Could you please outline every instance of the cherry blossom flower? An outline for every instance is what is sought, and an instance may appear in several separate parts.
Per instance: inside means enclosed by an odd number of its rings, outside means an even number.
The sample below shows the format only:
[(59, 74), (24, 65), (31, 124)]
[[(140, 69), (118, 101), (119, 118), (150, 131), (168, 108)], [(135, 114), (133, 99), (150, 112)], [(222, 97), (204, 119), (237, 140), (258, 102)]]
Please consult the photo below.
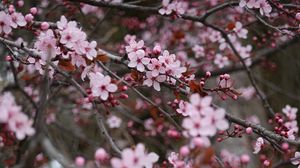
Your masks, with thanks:
[(246, 154), (242, 154), (244, 155), (239, 156), (225, 149), (223, 149), (220, 154), (221, 159), (224, 164), (224, 166), (232, 168), (239, 168), (243, 167), (246, 162), (245, 161), (249, 160), (249, 156)]
[(13, 28), (17, 28), (17, 26), (18, 26), (22, 27), (26, 25), (27, 23), (24, 16), (20, 13), (16, 12), (12, 13), (11, 16), (12, 20), (11, 25)]
[(101, 96), (99, 97), (103, 100), (107, 100), (110, 92), (111, 93), (112, 93), (117, 91), (117, 87), (115, 84), (111, 83), (111, 79), (110, 76), (105, 76), (101, 73), (99, 72), (95, 72), (97, 73), (91, 73), (89, 74), (91, 90), (92, 90), (92, 95), (95, 97)]
[(296, 115), (298, 111), (298, 109), (290, 106), (291, 105), (286, 105), (282, 110), (282, 111), (289, 119), (290, 120), (295, 120), (297, 116)]
[(0, 119), (0, 123), (4, 123), (8, 125), (9, 130), (15, 133), (16, 137), (20, 140), (24, 139), (26, 135), (31, 136), (35, 133), (35, 131), (33, 127), (32, 128), (33, 121), (26, 116), (22, 111), (21, 113), (21, 107), (16, 104), (14, 98), (12, 94), (8, 92), (5, 92), (4, 94), (0, 96), (0, 106), (1, 112)]
[(202, 124), (202, 118), (199, 116), (194, 116), (192, 117), (184, 118), (182, 125), (183, 127), (184, 128), (188, 131), (189, 135), (193, 137), (200, 136), (204, 136), (203, 132), (204, 130)]
[(144, 42), (145, 41), (141, 40), (138, 42), (136, 42), (133, 38), (130, 42), (129, 40), (129, 46), (124, 47), (126, 48), (126, 52), (129, 54), (133, 52), (136, 52), (140, 50), (144, 50), (142, 49), (144, 46)]
[(155, 153), (152, 152), (148, 154), (145, 152), (145, 148), (143, 144), (136, 144), (138, 145), (134, 148), (136, 149), (127, 148), (123, 150), (121, 155), (122, 159), (116, 158), (112, 158), (111, 160), (111, 164), (113, 168), (152, 168), (154, 163), (157, 161), (158, 161), (159, 156)]
[(47, 61), (49, 59), (54, 58), (57, 54), (58, 53), (57, 44), (56, 37), (55, 39), (54, 32), (50, 29), (45, 32), (40, 32), (42, 33), (38, 36), (38, 40), (37, 40), (34, 45), (36, 49), (40, 52), (41, 58), (43, 61)]
[(170, 0), (163, 0), (162, 3), (163, 6), (160, 10), (159, 8), (159, 13), (162, 15), (169, 15), (171, 14), (173, 10), (175, 10), (176, 7), (174, 3), (170, 3)]
[(202, 120), (202, 124), (204, 125), (202, 131), (202, 135), (205, 136), (213, 136), (216, 134), (217, 130), (225, 130), (229, 128), (229, 126), (228, 122), (225, 118), (225, 113), (226, 113), (224, 109), (220, 108), (216, 110), (215, 109), (214, 113), (205, 113), (205, 117)]
[(95, 48), (96, 48), (97, 44), (97, 42), (95, 41), (93, 41), (89, 43), (87, 42), (84, 44), (85, 48), (84, 46), (85, 51), (82, 53), (85, 53), (86, 57), (91, 60), (94, 60), (92, 59), (97, 57), (97, 52)]
[(170, 164), (173, 164), (171, 165), (175, 168), (190, 168), (192, 167), (190, 163), (186, 163), (185, 161), (181, 160), (180, 159), (179, 154), (174, 152), (171, 152), (169, 156), (168, 155), (168, 160)]
[(240, 22), (236, 22), (235, 24), (235, 28), (233, 30), (237, 33), (238, 37), (245, 39), (247, 38), (248, 30), (244, 28), (243, 27), (242, 23)]
[(162, 65), (160, 61), (155, 58), (152, 58), (150, 62), (147, 67), (148, 67), (148, 69), (152, 72), (152, 76), (155, 77), (156, 77), (160, 74), (163, 74), (165, 71), (165, 69)]
[(130, 53), (128, 56), (128, 57), (130, 61), (128, 65), (128, 66), (132, 68), (136, 67), (138, 71), (143, 72), (145, 71), (145, 65), (149, 64), (150, 60), (150, 58), (145, 57), (145, 52), (142, 50), (138, 50), (138, 51)]
[(251, 9), (252, 8), (259, 8), (259, 3), (258, 5), (257, 0), (240, 0), (239, 6), (241, 7), (245, 7), (245, 6)]
[(119, 128), (122, 122), (122, 121), (119, 117), (112, 115), (114, 116), (110, 116), (107, 120), (107, 123), (110, 128)]
[(11, 118), (9, 119), (8, 123), (9, 129), (15, 133), (17, 138), (20, 140), (24, 139), (26, 135), (31, 136), (35, 133), (35, 130), (32, 128), (33, 120), (28, 119), (28, 117), (24, 114), (20, 112), (13, 114)]
[(254, 96), (256, 92), (254, 88), (255, 87), (250, 86), (248, 87), (244, 87), (239, 89), (239, 91), (242, 93), (241, 98), (242, 96), (245, 100), (249, 100), (254, 97)]
[(11, 25), (13, 24), (11, 16), (7, 14), (3, 11), (0, 11), (0, 33), (2, 33), (2, 32), (6, 34), (9, 34), (12, 30)]
[(180, 114), (184, 116), (188, 116), (188, 112), (186, 107), (187, 103), (187, 102), (181, 100), (179, 103), (179, 107), (176, 111)]
[(230, 64), (230, 63), (227, 57), (225, 56), (220, 55), (222, 54), (216, 54), (214, 61), (214, 63), (219, 67), (217, 68), (222, 68)]
[(77, 28), (75, 27), (69, 27), (67, 28), (61, 32), (60, 33), (61, 37), (60, 39), (60, 43), (67, 45), (65, 46), (71, 49), (72, 48), (76, 45), (76, 43), (79, 39), (79, 32)]
[(296, 153), (295, 151), (294, 158), (291, 159), (291, 163), (294, 165), (298, 165), (298, 168), (300, 168), (300, 152), (297, 151)]
[(270, 12), (271, 14), (272, 9), (271, 5), (265, 0), (258, 0), (258, 2), (257, 2), (259, 5), (260, 10), (260, 14), (263, 15), (269, 16)]
[(203, 47), (199, 45), (195, 45), (192, 49), (195, 54), (195, 58), (205, 57), (203, 56), (205, 56), (204, 49)]
[(208, 96), (206, 96), (201, 98), (199, 94), (195, 93), (196, 94), (192, 94), (189, 99), (190, 101), (191, 102), (187, 104), (187, 109), (189, 113), (191, 116), (198, 115), (203, 115), (205, 113), (209, 113), (213, 111), (213, 108), (211, 107), (212, 97)]
[(264, 141), (262, 137), (259, 137), (256, 142), (254, 148), (254, 152), (252, 153), (257, 154), (259, 153), (261, 149), (264, 144)]
[(78, 67), (83, 66), (83, 67), (87, 66), (85, 59), (81, 56), (77, 54), (74, 52), (68, 52), (70, 57), (71, 57), (71, 62), (72, 64), (77, 66)]
[(64, 15), (62, 15), (60, 19), (61, 20), (57, 22), (57, 25), (58, 29), (63, 30), (69, 28), (73, 28), (77, 27), (77, 23), (74, 21), (72, 21), (68, 22), (68, 21)]
[(160, 85), (160, 83), (165, 81), (166, 80), (166, 76), (165, 75), (153, 76), (151, 71), (147, 71), (146, 74), (146, 80), (144, 80), (143, 85), (145, 85), (149, 87), (153, 86), (155, 90), (159, 91), (161, 90)]

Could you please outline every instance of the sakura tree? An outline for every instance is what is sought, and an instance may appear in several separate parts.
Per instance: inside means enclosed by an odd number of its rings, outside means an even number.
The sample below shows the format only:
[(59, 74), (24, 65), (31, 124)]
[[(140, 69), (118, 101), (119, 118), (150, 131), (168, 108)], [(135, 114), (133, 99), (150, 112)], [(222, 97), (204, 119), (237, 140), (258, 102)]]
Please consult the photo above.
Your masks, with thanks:
[[(27, 0), (1, 0), (0, 5), (1, 78), (0, 97), (0, 167), (47, 167), (52, 168), (69, 167), (156, 168), (196, 168), (200, 167), (219, 168), (238, 168), (255, 167), (276, 168), (293, 166), (300, 167), (300, 158), (297, 116), (297, 105), (290, 101), (278, 108), (266, 92), (265, 84), (276, 91), (299, 100), (297, 95), (292, 94), (262, 78), (263, 74), (276, 73), (276, 61), (272, 61), (272, 55), (281, 52), (294, 44), (299, 44), (300, 2), (296, 0), (160, 0), (48, 0), (35, 1)], [(259, 102), (252, 106), (251, 102)]]

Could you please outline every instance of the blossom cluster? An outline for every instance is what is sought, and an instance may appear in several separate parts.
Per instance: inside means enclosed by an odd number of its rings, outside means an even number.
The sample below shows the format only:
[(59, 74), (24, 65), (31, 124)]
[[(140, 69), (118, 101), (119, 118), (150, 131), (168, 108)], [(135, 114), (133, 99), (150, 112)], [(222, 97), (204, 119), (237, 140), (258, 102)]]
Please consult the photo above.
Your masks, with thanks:
[(124, 149), (122, 152), (121, 156), (122, 158), (121, 159), (117, 158), (112, 158), (111, 160), (111, 164), (113, 168), (152, 168), (154, 163), (158, 161), (159, 157), (156, 153), (152, 152), (150, 153), (146, 153), (145, 148), (146, 147), (142, 144), (137, 144), (135, 148), (134, 149), (128, 148)]
[(221, 155), (221, 159), (224, 164), (224, 166), (232, 168), (238, 168), (246, 166), (248, 164), (250, 160), (250, 156), (247, 154), (243, 154), (239, 156), (225, 149), (224, 148), (221, 152), (220, 157)]
[(288, 130), (287, 129), (287, 134), (289, 139), (294, 140), (296, 139), (295, 135), (297, 135), (299, 130), (297, 120), (297, 115), (298, 109), (294, 107), (289, 106), (291, 105), (286, 105), (285, 108), (282, 109), (282, 111), (285, 115), (287, 119), (286, 120), (283, 124)]
[(266, 1), (268, 0), (240, 0), (239, 6), (242, 7), (246, 7), (250, 9), (254, 8), (255, 9), (259, 9), (261, 15), (270, 16), (271, 10), (272, 12), (272, 9), (271, 5)]
[(6, 124), (9, 131), (10, 131), (14, 132), (17, 138), (17, 139), (21, 140), (25, 138), (27, 134), (29, 136), (30, 136), (34, 135), (35, 131), (33, 127), (32, 126), (33, 122), (32, 120), (28, 118), (28, 116), (23, 113), (21, 107), (17, 105), (14, 98), (12, 94), (8, 92), (5, 92), (4, 94), (0, 96), (0, 114), (1, 112), (0, 119), (0, 123), (2, 124)]
[(182, 124), (183, 128), (187, 131), (188, 135), (192, 137), (205, 137), (214, 136), (217, 132), (217, 130), (221, 130), (219, 131), (225, 130), (229, 128), (229, 124), (225, 118), (225, 110), (221, 108), (215, 109), (211, 106), (212, 101), (212, 97), (208, 96), (202, 97), (201, 98), (199, 94), (192, 94), (190, 97), (190, 102), (184, 102), (180, 103), (179, 109), (176, 110), (182, 114), (187, 116), (187, 117), (183, 119), (183, 123)]
[[(33, 58), (29, 58), (28, 61), (33, 64), (35, 64), (36, 69), (42, 74), (44, 73), (43, 65), (44, 67), (47, 61), (51, 60), (57, 57), (57, 55), (61, 55), (61, 59), (70, 60), (73, 66), (79, 67), (81, 66), (86, 67), (87, 65), (86, 60), (93, 60), (97, 55), (96, 47), (97, 45), (96, 41), (88, 42), (86, 33), (81, 30), (77, 25), (75, 21), (68, 22), (65, 16), (61, 16), (61, 20), (57, 22), (57, 28), (54, 32), (52, 29), (49, 29), (49, 24), (45, 22), (44, 25), (46, 25), (43, 29), (43, 22), (42, 25), (42, 30), (45, 29), (39, 35), (37, 40), (34, 45), (37, 51), (41, 57), (38, 61)], [(50, 72), (53, 72), (53, 69), (49, 66)], [(54, 64), (58, 65), (58, 61), (54, 61)], [(56, 37), (59, 36), (59, 38)]]
[(186, 12), (188, 4), (185, 2), (180, 1), (176, 0), (171, 2), (170, 0), (163, 0), (162, 3), (162, 7), (159, 11), (160, 14), (163, 15), (169, 15), (174, 13), (176, 15), (182, 15)]
[(160, 83), (167, 81), (171, 84), (175, 84), (177, 79), (183, 76), (183, 74), (188, 69), (181, 65), (181, 61), (177, 60), (175, 54), (170, 54), (169, 51), (165, 50), (162, 52), (160, 46), (155, 46), (153, 50), (154, 57), (150, 57), (150, 54), (146, 53), (144, 46), (144, 42), (145, 41), (141, 40), (137, 43), (134, 39), (130, 41), (129, 40), (129, 44), (130, 45), (126, 46), (126, 51), (128, 55), (129, 61), (128, 66), (132, 68), (136, 68), (140, 72), (145, 72), (145, 78), (143, 84), (149, 87), (153, 86), (155, 90), (160, 91)]
[(172, 152), (171, 152), (168, 158), (169, 163), (175, 168), (191, 168), (192, 166), (190, 162), (186, 163), (185, 161), (181, 159), (178, 153)]
[(12, 6), (9, 14), (8, 14), (3, 11), (0, 11), (0, 34), (2, 33), (7, 34), (11, 33), (12, 29), (13, 28), (22, 27), (26, 26), (27, 23), (24, 16), (20, 13), (16, 12), (14, 8)]

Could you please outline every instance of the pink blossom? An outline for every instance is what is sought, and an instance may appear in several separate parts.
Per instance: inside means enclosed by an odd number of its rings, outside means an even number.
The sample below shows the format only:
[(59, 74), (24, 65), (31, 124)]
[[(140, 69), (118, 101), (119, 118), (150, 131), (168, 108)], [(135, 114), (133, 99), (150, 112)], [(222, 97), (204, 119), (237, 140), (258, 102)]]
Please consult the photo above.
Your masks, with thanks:
[(239, 6), (241, 7), (245, 7), (246, 6), (251, 9), (252, 8), (259, 8), (259, 3), (258, 5), (257, 0), (240, 0)]
[(56, 43), (57, 43), (56, 39), (52, 30), (50, 29), (44, 32), (40, 32), (42, 33), (38, 36), (38, 40), (37, 40), (34, 45), (35, 47), (40, 53), (42, 60), (45, 61), (49, 59), (50, 58), (54, 58), (58, 52)]
[(271, 5), (265, 0), (258, 0), (258, 2), (257, 2), (259, 5), (260, 10), (260, 14), (263, 15), (269, 16), (270, 12), (271, 14), (272, 9)]
[(181, 100), (179, 103), (179, 107), (176, 111), (180, 114), (184, 116), (188, 116), (188, 112), (186, 108), (187, 102)]
[(161, 90), (160, 85), (160, 83), (165, 81), (166, 80), (166, 76), (164, 75), (160, 75), (155, 77), (153, 76), (151, 71), (147, 71), (149, 72), (146, 72), (146, 80), (144, 80), (143, 85), (145, 85), (149, 87), (153, 86), (155, 90), (159, 91)]
[(294, 107), (289, 106), (291, 105), (286, 105), (285, 108), (282, 109), (282, 111), (289, 119), (290, 120), (295, 120), (297, 116), (298, 109)]
[(197, 115), (203, 115), (205, 113), (209, 113), (213, 111), (212, 106), (211, 108), (212, 97), (208, 96), (203, 97), (201, 98), (199, 94), (195, 93), (196, 94), (192, 94), (189, 99), (190, 100), (190, 104), (187, 104), (187, 110), (188, 110), (190, 115), (192, 116)]
[(184, 129), (185, 128), (188, 131), (189, 135), (193, 137), (200, 136), (204, 136), (203, 132), (202, 119), (200, 116), (194, 116), (192, 117), (184, 118), (182, 125)]
[(16, 104), (14, 98), (12, 94), (8, 92), (5, 92), (4, 94), (0, 96), (0, 106), (1, 112), (0, 119), (0, 123), (4, 123), (8, 125), (9, 130), (15, 133), (16, 137), (20, 140), (24, 139), (26, 135), (31, 136), (35, 133), (35, 131), (33, 127), (32, 128), (33, 121), (26, 116), (22, 111), (21, 113), (21, 107)]
[(202, 120), (203, 127), (202, 131), (202, 135), (205, 136), (213, 136), (216, 134), (217, 130), (225, 130), (229, 128), (229, 126), (228, 122), (225, 118), (225, 113), (226, 113), (224, 109), (220, 108), (211, 113), (205, 113), (205, 117)]
[(17, 26), (18, 26), (22, 27), (26, 25), (27, 23), (24, 16), (20, 13), (16, 12), (15, 12), (11, 14), (12, 21), (11, 25), (13, 28), (17, 28)]
[(188, 162), (187, 164), (185, 161), (181, 160), (178, 153), (172, 152), (171, 152), (168, 158), (169, 163), (172, 164), (173, 168), (190, 168), (192, 167), (190, 163)]
[(95, 48), (96, 48), (97, 44), (97, 42), (95, 41), (93, 41), (89, 43), (87, 41), (85, 48), (85, 53), (87, 58), (91, 60), (94, 60), (92, 59), (97, 57), (97, 52)]
[(256, 142), (254, 148), (254, 152), (252, 153), (257, 154), (259, 153), (261, 149), (264, 144), (264, 141), (262, 137), (259, 137)]
[(297, 151), (296, 153), (295, 151), (294, 158), (290, 159), (293, 161), (291, 163), (294, 165), (298, 165), (298, 168), (300, 168), (300, 152)]
[(160, 10), (159, 8), (159, 13), (162, 15), (169, 15), (171, 14), (173, 10), (175, 10), (176, 7), (174, 3), (170, 3), (170, 0), (163, 0), (162, 3), (163, 6)]
[(119, 128), (122, 122), (121, 118), (118, 117), (113, 115), (114, 116), (110, 116), (107, 120), (107, 123), (110, 129), (111, 128)]
[(127, 148), (123, 150), (121, 155), (121, 159), (117, 158), (112, 158), (111, 160), (111, 164), (113, 168), (152, 168), (154, 163), (158, 161), (159, 156), (155, 153), (152, 152), (148, 154), (145, 152), (145, 148), (143, 144), (136, 144), (138, 145), (134, 148), (136, 149)]
[(129, 42), (129, 46), (124, 47), (126, 48), (126, 52), (129, 54), (133, 52), (136, 52), (140, 50), (144, 50), (142, 49), (144, 45), (144, 41), (142, 40), (141, 40), (138, 42), (137, 43), (134, 39), (130, 41)]
[(163, 74), (165, 71), (165, 69), (162, 65), (160, 61), (155, 58), (152, 58), (150, 63), (149, 63), (147, 67), (148, 67), (148, 69), (152, 72), (152, 76), (154, 77), (156, 77), (160, 74)]
[(244, 28), (243, 27), (242, 23), (240, 22), (236, 22), (235, 24), (235, 28), (233, 30), (237, 33), (238, 37), (245, 39), (247, 38), (248, 30)]
[(220, 55), (222, 54), (216, 54), (214, 61), (214, 63), (219, 67), (217, 68), (222, 68), (230, 64), (230, 63), (227, 57), (225, 56)]
[(91, 90), (92, 90), (92, 95), (96, 97), (101, 96), (99, 97), (103, 100), (107, 100), (110, 92), (111, 93), (112, 93), (117, 91), (117, 87), (115, 84), (111, 83), (111, 79), (110, 76), (105, 76), (101, 73), (99, 72), (95, 72), (97, 73), (91, 73), (89, 74)]
[(195, 54), (195, 58), (198, 58), (206, 56), (205, 55), (204, 48), (203, 47), (199, 45), (195, 45), (192, 49)]
[(12, 30), (11, 25), (13, 24), (11, 16), (7, 14), (3, 11), (0, 11), (0, 33), (2, 33), (2, 32), (6, 34), (9, 34)]
[(70, 57), (71, 57), (71, 62), (72, 64), (77, 66), (78, 67), (83, 66), (83, 67), (87, 66), (85, 59), (81, 56), (77, 54), (74, 52), (68, 52)]
[(18, 113), (10, 114), (11, 116), (8, 122), (9, 129), (15, 133), (17, 138), (20, 140), (24, 139), (26, 135), (31, 136), (35, 133), (35, 130), (32, 128), (33, 120), (28, 119), (28, 117), (24, 114), (20, 112), (16, 112)]
[(145, 52), (143, 50), (139, 50), (135, 52), (131, 52), (128, 56), (128, 57), (130, 61), (128, 65), (128, 66), (133, 68), (136, 67), (138, 71), (143, 72), (145, 71), (145, 65), (149, 64), (150, 60), (150, 58), (145, 57)]

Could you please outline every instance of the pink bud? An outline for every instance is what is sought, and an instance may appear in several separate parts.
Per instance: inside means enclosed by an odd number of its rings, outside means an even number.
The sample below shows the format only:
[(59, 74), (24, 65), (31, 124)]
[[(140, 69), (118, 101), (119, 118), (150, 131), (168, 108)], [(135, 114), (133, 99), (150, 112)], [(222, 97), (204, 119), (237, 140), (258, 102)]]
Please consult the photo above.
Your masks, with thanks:
[(288, 150), (289, 148), (289, 144), (287, 143), (283, 143), (281, 146), (282, 149), (284, 150)]
[(8, 11), (10, 14), (15, 12), (15, 9), (13, 5), (9, 5)]
[(123, 93), (119, 96), (119, 97), (123, 99), (127, 99), (128, 97), (128, 95)]
[(106, 152), (103, 148), (98, 148), (95, 153), (94, 158), (95, 156), (95, 160), (99, 161), (103, 161), (108, 158), (108, 154)]
[(243, 154), (240, 159), (243, 164), (245, 164), (249, 163), (250, 159), (249, 155), (245, 154)]
[(296, 17), (297, 20), (300, 21), (300, 12), (298, 12), (295, 17)]
[(225, 80), (229, 80), (230, 79), (230, 75), (229, 74), (225, 74), (223, 75)]
[(76, 156), (75, 162), (76, 166), (83, 167), (85, 163), (85, 159), (83, 157), (79, 156), (77, 158)]
[(189, 148), (186, 146), (182, 146), (180, 149), (180, 154), (183, 156), (187, 156), (190, 152)]
[(161, 46), (157, 45), (153, 48), (153, 53), (157, 55), (159, 55), (161, 52)]
[(43, 30), (47, 30), (50, 26), (47, 22), (43, 22), (41, 25), (41, 29)]
[(253, 129), (251, 127), (247, 127), (246, 130), (247, 135), (248, 134), (252, 134), (253, 133)]
[(23, 7), (24, 5), (24, 1), (23, 0), (19, 0), (18, 2), (17, 0), (17, 6), (19, 7)]
[(209, 71), (207, 71), (206, 74), (206, 78), (209, 78), (211, 76), (211, 72)]
[(270, 161), (268, 160), (266, 160), (263, 162), (264, 166), (268, 167), (270, 165)]
[(26, 14), (25, 17), (26, 22), (31, 22), (33, 19), (34, 18), (32, 14)]
[(12, 57), (9, 55), (8, 54), (5, 58), (6, 61), (12, 61)]
[(128, 90), (128, 87), (126, 86), (122, 86), (121, 90), (124, 91)]
[(30, 12), (32, 15), (36, 15), (37, 13), (37, 8), (36, 7), (32, 7), (31, 9), (30, 7)]

